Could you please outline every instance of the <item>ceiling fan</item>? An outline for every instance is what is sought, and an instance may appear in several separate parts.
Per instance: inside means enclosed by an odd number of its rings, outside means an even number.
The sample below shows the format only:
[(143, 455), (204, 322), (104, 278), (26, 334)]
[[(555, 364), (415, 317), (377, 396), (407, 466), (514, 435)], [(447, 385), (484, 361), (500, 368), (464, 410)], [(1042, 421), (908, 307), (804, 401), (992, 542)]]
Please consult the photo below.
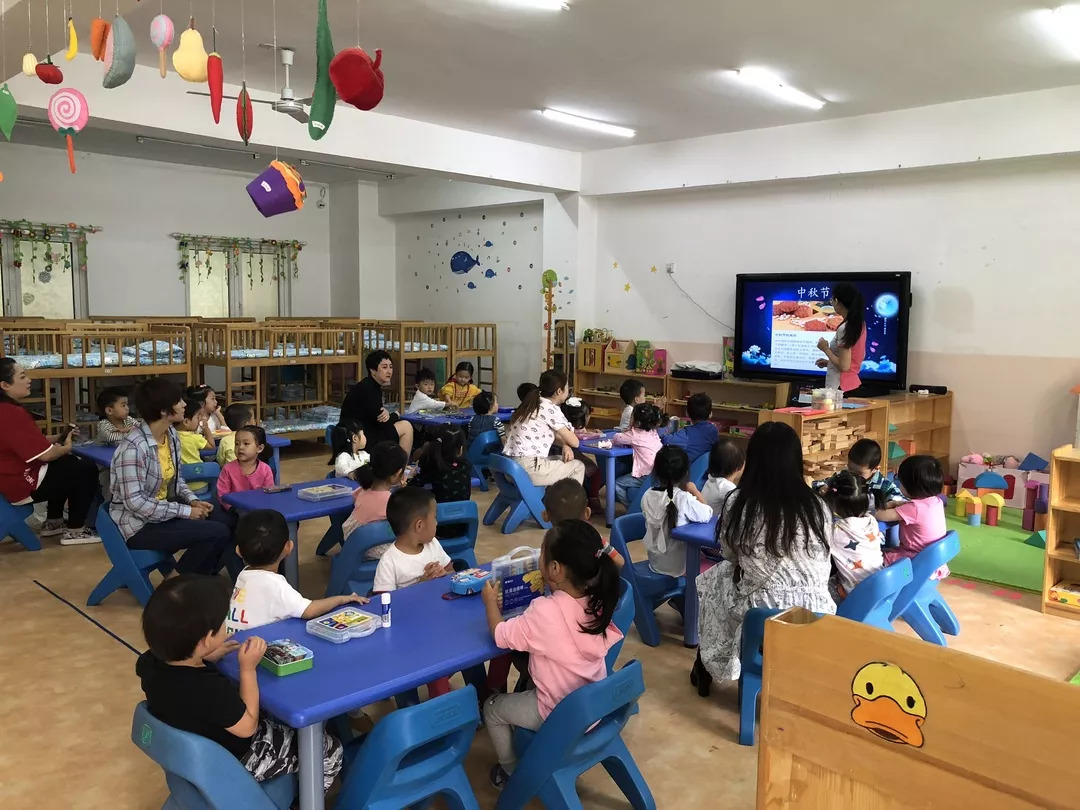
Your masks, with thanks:
[[(310, 120), (306, 107), (313, 101), (311, 97), (297, 99), (291, 86), (290, 77), (290, 70), (294, 62), (295, 52), (292, 48), (260, 43), (259, 46), (279, 50), (281, 63), (285, 71), (284, 85), (281, 89), (279, 99), (273, 101), (258, 99), (252, 99), (253, 103), (269, 104), (275, 112), (286, 114), (301, 124), (305, 124)], [(188, 94), (208, 97), (210, 93), (188, 90)], [(223, 96), (226, 98), (235, 100), (237, 96)]]

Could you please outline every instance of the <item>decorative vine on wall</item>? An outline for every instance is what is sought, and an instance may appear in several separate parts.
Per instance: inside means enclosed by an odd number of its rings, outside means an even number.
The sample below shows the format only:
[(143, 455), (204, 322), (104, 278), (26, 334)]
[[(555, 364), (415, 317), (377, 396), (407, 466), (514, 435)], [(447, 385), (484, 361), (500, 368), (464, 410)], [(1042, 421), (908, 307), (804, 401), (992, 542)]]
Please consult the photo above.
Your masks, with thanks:
[[(66, 270), (70, 270), (74, 264), (84, 274), (87, 270), (87, 234), (101, 232), (101, 227), (73, 223), (63, 224), (35, 223), (25, 220), (0, 220), (0, 234), (9, 234), (13, 240), (12, 265), (18, 272), (28, 260), (34, 283), (50, 283), (56, 263), (61, 263)], [(62, 250), (55, 250), (53, 245), (73, 242), (75, 247), (72, 253)], [(29, 257), (23, 249), (24, 242), (30, 242)]]
[[(305, 243), (295, 240), (257, 239), (174, 233), (172, 237), (177, 240), (179, 279), (185, 282), (194, 269), (197, 281), (201, 282), (204, 269), (207, 279), (212, 275), (211, 259), (215, 253), (225, 253), (245, 276), (251, 289), (254, 285), (257, 274), (260, 284), (285, 279), (288, 272), (295, 279), (299, 277), (298, 256)], [(271, 257), (271, 267), (267, 268), (265, 260), (267, 256)], [(246, 268), (242, 257), (241, 253), (246, 253)]]

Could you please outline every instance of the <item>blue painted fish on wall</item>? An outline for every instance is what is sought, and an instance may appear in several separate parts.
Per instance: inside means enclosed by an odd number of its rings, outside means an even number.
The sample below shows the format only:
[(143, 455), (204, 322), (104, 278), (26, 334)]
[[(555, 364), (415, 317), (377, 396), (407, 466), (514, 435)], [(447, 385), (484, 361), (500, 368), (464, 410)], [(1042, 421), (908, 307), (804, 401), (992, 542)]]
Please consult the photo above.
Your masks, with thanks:
[(473, 258), (467, 251), (461, 251), (454, 253), (450, 260), (450, 268), (454, 274), (463, 274), (467, 273), (474, 267), (478, 266), (480, 263), (478, 258)]

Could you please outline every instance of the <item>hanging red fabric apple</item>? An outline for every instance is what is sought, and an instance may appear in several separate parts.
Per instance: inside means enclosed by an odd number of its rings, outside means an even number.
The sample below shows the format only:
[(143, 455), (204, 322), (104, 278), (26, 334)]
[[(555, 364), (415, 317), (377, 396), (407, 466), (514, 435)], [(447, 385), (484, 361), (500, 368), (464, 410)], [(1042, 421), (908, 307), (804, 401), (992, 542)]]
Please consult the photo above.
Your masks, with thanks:
[(329, 74), (339, 97), (344, 101), (364, 111), (373, 109), (381, 102), (384, 92), (384, 75), (380, 68), (382, 55), (381, 49), (376, 49), (374, 61), (361, 47), (346, 48), (339, 52), (330, 63)]

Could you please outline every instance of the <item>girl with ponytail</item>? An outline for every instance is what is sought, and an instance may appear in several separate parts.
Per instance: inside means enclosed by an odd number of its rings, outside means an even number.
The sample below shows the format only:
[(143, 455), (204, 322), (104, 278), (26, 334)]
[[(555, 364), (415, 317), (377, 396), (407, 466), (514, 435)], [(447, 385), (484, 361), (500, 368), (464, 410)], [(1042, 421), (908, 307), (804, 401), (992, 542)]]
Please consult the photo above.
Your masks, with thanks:
[[(541, 374), (538, 387), (528, 392), (511, 417), (508, 426), (509, 431), (504, 446), (503, 455), (518, 462), (526, 471), (534, 485), (547, 486), (565, 478), (572, 478), (579, 483), (584, 483), (585, 464), (574, 457), (574, 449), (579, 446), (579, 440), (570, 423), (559, 407), (569, 396), (567, 376), (559, 370), (548, 370)], [(549, 452), (553, 444), (561, 445), (561, 458), (549, 458)]]
[[(392, 491), (403, 485), (408, 461), (407, 453), (398, 444), (391, 442), (381, 442), (371, 449), (369, 462), (355, 470), (354, 476), (360, 486), (353, 493), (354, 509), (343, 525), (343, 536), (347, 539), (352, 532), (361, 526), (386, 519), (386, 507)], [(371, 560), (379, 559), (391, 544), (387, 543), (373, 547), (366, 553), (365, 558)]]
[(825, 387), (839, 389), (854, 397), (861, 384), (859, 373), (866, 354), (866, 335), (865, 314), (866, 306), (863, 295), (855, 286), (847, 282), (840, 282), (833, 289), (832, 305), (836, 314), (842, 319), (831, 342), (822, 337), (818, 342), (818, 348), (825, 356), (816, 361), (817, 367), (826, 369)]
[(499, 761), (490, 772), (491, 783), (500, 790), (517, 763), (512, 744), (513, 726), (536, 731), (563, 697), (580, 687), (606, 677), (606, 656), (610, 648), (622, 638), (622, 633), (610, 623), (620, 594), (619, 573), (607, 543), (593, 526), (582, 520), (564, 520), (547, 532), (541, 549), (540, 568), (551, 595), (535, 599), (522, 615), (504, 621), (499, 610), (497, 592), (490, 581), (482, 593), (489, 625), (496, 643), (500, 648), (530, 653), (529, 672), (535, 688), (524, 692), (494, 695), (484, 705), (484, 718)]
[(679, 447), (667, 446), (657, 452), (652, 473), (657, 485), (642, 495), (641, 508), (646, 520), (645, 546), (648, 553), (650, 569), (656, 573), (676, 577), (686, 574), (686, 556), (685, 543), (672, 539), (672, 529), (690, 523), (707, 523), (713, 516), (713, 512), (693, 483), (688, 480), (690, 465), (686, 452)]

